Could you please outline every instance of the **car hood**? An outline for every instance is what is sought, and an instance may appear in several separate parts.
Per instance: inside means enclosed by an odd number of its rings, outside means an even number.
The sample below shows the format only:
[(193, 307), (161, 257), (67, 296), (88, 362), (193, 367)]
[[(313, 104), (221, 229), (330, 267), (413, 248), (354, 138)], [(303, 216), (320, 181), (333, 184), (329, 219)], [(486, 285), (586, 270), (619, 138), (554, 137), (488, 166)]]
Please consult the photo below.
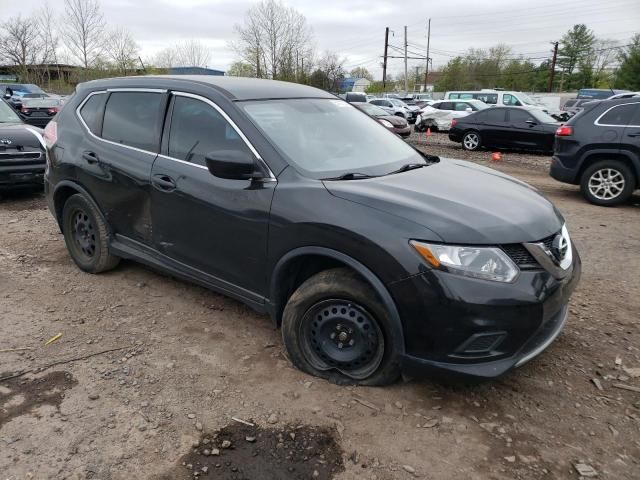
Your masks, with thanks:
[(407, 122), (404, 118), (394, 115), (387, 115), (385, 116), (381, 116), (377, 117), (377, 118), (386, 120), (396, 127), (405, 127), (409, 124)]
[(560, 231), (564, 220), (552, 203), (537, 191), (523, 182), (494, 170), (461, 160), (441, 159), (438, 163), (422, 168), (401, 173), (368, 179), (344, 181), (325, 181), (326, 188), (335, 196), (401, 217), (421, 225), (437, 235), (442, 242), (462, 244), (501, 244), (520, 243), (540, 240)]
[(15, 148), (19, 146), (42, 147), (42, 142), (41, 141), (43, 130), (39, 128), (19, 123), (0, 123), (0, 141), (7, 140), (11, 142), (10, 144), (6, 145), (0, 144), (0, 148)]

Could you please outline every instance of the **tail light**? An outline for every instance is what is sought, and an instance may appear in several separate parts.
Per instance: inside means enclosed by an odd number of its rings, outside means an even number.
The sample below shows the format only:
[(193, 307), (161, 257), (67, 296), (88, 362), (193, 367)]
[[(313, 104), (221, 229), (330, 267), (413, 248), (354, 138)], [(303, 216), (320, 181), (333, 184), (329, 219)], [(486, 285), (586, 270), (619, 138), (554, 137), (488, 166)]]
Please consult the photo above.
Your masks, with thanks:
[(451, 122), (451, 125), (449, 126), (453, 127), (457, 124), (457, 120), (455, 119), (454, 118)]
[(571, 126), (563, 125), (556, 130), (555, 136), (572, 136), (573, 134), (573, 129)]
[(48, 148), (52, 148), (57, 141), (57, 122), (51, 120), (46, 126), (44, 130), (44, 137), (45, 143)]
[(22, 106), (20, 110), (21, 112), (21, 113), (25, 114), (29, 114), (30, 111), (28, 107)]
[(53, 107), (48, 109), (48, 113), (54, 115), (52, 114), (56, 114), (59, 110), (59, 108), (57, 107)]

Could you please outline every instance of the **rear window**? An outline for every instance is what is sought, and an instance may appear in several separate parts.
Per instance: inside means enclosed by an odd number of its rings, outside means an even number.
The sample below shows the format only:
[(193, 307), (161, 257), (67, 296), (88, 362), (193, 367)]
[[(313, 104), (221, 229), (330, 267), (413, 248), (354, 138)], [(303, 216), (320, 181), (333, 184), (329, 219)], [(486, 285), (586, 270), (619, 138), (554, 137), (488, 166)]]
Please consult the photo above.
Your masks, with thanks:
[(595, 123), (599, 125), (612, 126), (625, 126), (631, 123), (631, 121), (639, 107), (640, 103), (634, 103), (630, 104), (626, 104), (615, 106), (602, 115)]
[(571, 100), (567, 100), (564, 105), (565, 108), (574, 106), (578, 101), (576, 100), (578, 99), (569, 99)]
[(105, 98), (105, 94), (94, 94), (88, 98), (80, 110), (80, 114), (84, 122), (89, 130), (96, 135), (99, 135), (99, 116), (102, 110), (102, 106)]
[(162, 95), (158, 93), (146, 92), (116, 92), (110, 94), (105, 110), (102, 133), (103, 138), (114, 142), (152, 152), (157, 151), (159, 141), (158, 134), (158, 129), (160, 110), (160, 106), (162, 102)]

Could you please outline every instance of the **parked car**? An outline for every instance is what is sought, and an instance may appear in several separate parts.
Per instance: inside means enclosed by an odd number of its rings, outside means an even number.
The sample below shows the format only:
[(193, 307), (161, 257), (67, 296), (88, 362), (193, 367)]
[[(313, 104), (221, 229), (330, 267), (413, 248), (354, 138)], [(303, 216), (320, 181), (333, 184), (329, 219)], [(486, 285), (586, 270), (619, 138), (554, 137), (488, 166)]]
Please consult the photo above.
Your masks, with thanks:
[(580, 185), (581, 191), (587, 200), (596, 205), (613, 206), (626, 202), (640, 185), (640, 98), (624, 98), (620, 99), (591, 102), (584, 105), (584, 110), (556, 131), (554, 151), (549, 174), (554, 178), (565, 183)]
[(378, 106), (367, 103), (354, 103), (353, 105), (378, 121), (389, 130), (396, 134), (397, 134), (404, 138), (410, 137), (411, 132), (411, 128), (408, 123), (404, 118), (395, 115), (391, 115), (386, 111)]
[(0, 100), (0, 190), (30, 187), (37, 187), (42, 188), (45, 165), (45, 148), (41, 130), (24, 124), (18, 115), (4, 100)]
[(399, 99), (393, 98), (372, 99), (369, 103), (381, 107), (389, 113), (393, 115), (397, 115), (406, 119), (410, 123), (414, 123), (420, 109), (416, 106), (409, 106)]
[(465, 150), (477, 150), (482, 147), (523, 149), (546, 152), (553, 152), (554, 135), (559, 124), (555, 119), (536, 108), (529, 109), (510, 107), (495, 107), (482, 110), (465, 117), (453, 121), (449, 133), (449, 139), (455, 142), (461, 143)]
[(29, 98), (36, 96), (47, 96), (48, 94), (35, 84), (4, 83), (6, 84), (0, 84), (0, 91), (3, 91), (4, 99), (16, 110), (20, 110), (22, 106), (22, 98), (29, 94)]
[(443, 100), (436, 101), (427, 106), (422, 108), (416, 120), (415, 130), (419, 132), (423, 132), (430, 128), (433, 131), (445, 131), (449, 130), (452, 120), (464, 117), (474, 112), (488, 108), (488, 105), (478, 100), (452, 101)]
[(61, 105), (60, 99), (52, 97), (28, 98), (22, 98), (22, 105), (18, 113), (25, 123), (41, 127), (44, 127), (57, 113)]
[(533, 108), (541, 110), (548, 114), (547, 106), (532, 99), (526, 94), (522, 92), (486, 89), (477, 91), (449, 91), (445, 93), (444, 100), (468, 100), (472, 99), (479, 100), (490, 106), (505, 106)]
[(345, 100), (350, 103), (354, 103), (359, 102), (364, 103), (368, 102), (366, 94), (362, 92), (347, 92), (345, 95), (344, 100)]
[(604, 100), (609, 98), (613, 95), (621, 93), (627, 93), (628, 90), (601, 89), (590, 88), (579, 89), (576, 99), (580, 99), (599, 100)]
[(640, 92), (625, 92), (623, 93), (618, 93), (607, 98), (607, 100), (610, 100), (624, 98), (631, 98), (640, 97)]
[(568, 114), (568, 117), (565, 121), (567, 120), (578, 113), (583, 109), (583, 105), (589, 102), (593, 102), (593, 99), (579, 99), (571, 99), (567, 100), (561, 108), (561, 112), (562, 111)]
[(96, 273), (115, 268), (120, 258), (133, 259), (241, 300), (259, 312), (268, 313), (281, 330), (288, 357), (302, 371), (340, 383), (379, 385), (432, 372), (477, 377), (495, 377), (530, 360), (544, 350), (560, 332), (567, 318), (569, 297), (579, 281), (581, 262), (560, 212), (539, 192), (504, 174), (464, 161), (441, 159), (422, 153), (330, 93), (300, 84), (245, 78), (202, 76), (154, 76), (106, 79), (82, 84), (45, 129), (49, 155), (46, 185), (47, 203), (64, 236), (71, 257), (82, 271)]

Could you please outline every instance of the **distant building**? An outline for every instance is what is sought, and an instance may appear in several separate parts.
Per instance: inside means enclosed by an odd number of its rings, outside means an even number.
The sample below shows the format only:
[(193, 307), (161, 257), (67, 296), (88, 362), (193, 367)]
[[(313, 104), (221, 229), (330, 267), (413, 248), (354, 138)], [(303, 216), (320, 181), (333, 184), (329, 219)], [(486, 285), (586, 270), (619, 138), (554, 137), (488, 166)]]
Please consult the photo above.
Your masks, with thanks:
[(368, 79), (364, 78), (358, 78), (352, 77), (350, 78), (345, 78), (342, 82), (340, 88), (341, 92), (365, 92), (367, 88), (372, 84)]
[(168, 73), (172, 75), (205, 75), (220, 76), (224, 76), (225, 72), (223, 71), (201, 67), (173, 67), (168, 69)]

